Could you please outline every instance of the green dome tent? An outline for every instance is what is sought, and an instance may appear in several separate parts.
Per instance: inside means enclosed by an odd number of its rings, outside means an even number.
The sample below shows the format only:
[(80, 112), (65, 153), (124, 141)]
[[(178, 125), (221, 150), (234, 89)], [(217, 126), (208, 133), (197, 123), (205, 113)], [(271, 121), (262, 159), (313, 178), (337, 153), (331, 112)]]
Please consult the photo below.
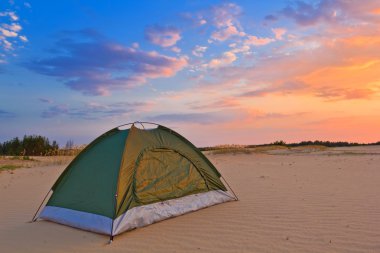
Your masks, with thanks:
[[(39, 218), (90, 231), (110, 235), (112, 242), (113, 236), (132, 229), (148, 225), (158, 221), (173, 217), (213, 205), (237, 199), (236, 195), (228, 190), (221, 180), (221, 175), (209, 160), (192, 144), (182, 136), (170, 129), (163, 126), (154, 124), (156, 128), (146, 129), (143, 124), (153, 124), (145, 122), (126, 123), (131, 128), (121, 129), (123, 125), (106, 132), (91, 143), (70, 163), (57, 180), (45, 198), (51, 196), (40, 213), (44, 200), (33, 219), (33, 222)], [(137, 123), (143, 125), (142, 129), (136, 127)]]

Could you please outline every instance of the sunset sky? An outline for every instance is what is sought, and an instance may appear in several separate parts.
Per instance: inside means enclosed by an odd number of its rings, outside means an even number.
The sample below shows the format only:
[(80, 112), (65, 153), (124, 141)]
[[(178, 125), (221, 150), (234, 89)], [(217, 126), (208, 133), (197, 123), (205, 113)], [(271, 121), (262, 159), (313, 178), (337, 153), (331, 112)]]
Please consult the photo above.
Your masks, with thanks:
[(174, 129), (199, 146), (223, 144), (257, 144), (283, 140), (287, 142), (314, 140), (373, 142), (380, 140), (380, 0), (262, 1), (163, 1), (86, 1), (76, 0), (54, 1), (0, 1), (0, 142), (28, 134), (41, 134), (64, 145), (69, 138), (76, 144), (88, 143), (102, 133), (120, 124), (136, 121), (152, 121)]

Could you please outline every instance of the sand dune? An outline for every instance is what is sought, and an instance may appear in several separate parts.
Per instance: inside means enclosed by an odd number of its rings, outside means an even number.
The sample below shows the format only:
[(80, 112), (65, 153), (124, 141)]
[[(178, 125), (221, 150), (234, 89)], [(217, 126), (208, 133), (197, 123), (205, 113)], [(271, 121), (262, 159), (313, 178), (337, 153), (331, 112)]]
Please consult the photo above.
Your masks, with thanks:
[(315, 152), (283, 151), (268, 153), (207, 155), (228, 181), (239, 197), (241, 201), (225, 203), (139, 229), (125, 233), (117, 237), (111, 245), (107, 245), (108, 237), (45, 221), (28, 223), (42, 199), (63, 169), (65, 165), (28, 168), (15, 170), (11, 173), (4, 171), (0, 173), (0, 252), (7, 252), (380, 252), (380, 147), (332, 148)]

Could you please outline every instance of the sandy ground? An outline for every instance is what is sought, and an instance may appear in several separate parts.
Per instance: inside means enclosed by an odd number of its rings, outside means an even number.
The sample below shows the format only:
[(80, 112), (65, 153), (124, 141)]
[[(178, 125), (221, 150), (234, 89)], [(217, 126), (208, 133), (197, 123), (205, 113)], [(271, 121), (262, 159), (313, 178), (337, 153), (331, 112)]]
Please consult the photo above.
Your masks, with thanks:
[(338, 148), (315, 152), (282, 150), (265, 154), (260, 153), (208, 155), (236, 192), (241, 200), (211, 207), (119, 235), (111, 245), (107, 245), (108, 237), (45, 221), (28, 223), (46, 193), (65, 166), (60, 165), (19, 169), (10, 172), (4, 171), (0, 173), (0, 252), (380, 252), (380, 147), (370, 147)]

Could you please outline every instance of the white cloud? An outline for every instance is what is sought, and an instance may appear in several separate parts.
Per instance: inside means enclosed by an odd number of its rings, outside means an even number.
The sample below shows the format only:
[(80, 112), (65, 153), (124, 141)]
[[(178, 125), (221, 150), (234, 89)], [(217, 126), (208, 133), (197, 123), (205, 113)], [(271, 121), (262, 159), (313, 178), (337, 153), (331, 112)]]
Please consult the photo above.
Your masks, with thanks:
[(192, 54), (195, 56), (199, 57), (203, 57), (203, 55), (207, 49), (207, 47), (206, 46), (202, 46), (196, 45), (194, 49), (192, 50)]
[(2, 41), (4, 45), (4, 49), (7, 50), (12, 50), (13, 49), (12, 45), (13, 44), (5, 39), (2, 40)]
[(14, 13), (16, 12), (8, 12), (8, 16), (14, 21), (16, 21), (20, 18)]
[(199, 20), (199, 25), (204, 25), (208, 22), (204, 19), (200, 19), (202, 20)]
[(0, 27), (0, 33), (1, 33), (6, 37), (17, 37), (18, 35), (18, 33), (13, 31), (8, 30)]
[(21, 36), (23, 35), (19, 36), (20, 40), (24, 42), (28, 42), (28, 40), (26, 36)]
[(2, 60), (2, 63), (5, 63), (8, 56), (16, 56), (15, 50), (21, 46), (18, 42), (28, 42), (27, 37), (21, 34), (22, 26), (17, 22), (19, 18), (15, 11), (6, 11), (0, 12), (0, 16), (5, 18), (1, 18), (0, 25), (0, 50), (3, 50), (4, 54), (0, 55), (0, 59)]
[(9, 25), (7, 24), (3, 24), (2, 26), (7, 29), (15, 32), (19, 32), (22, 28), (19, 24), (15, 23), (13, 23)]

